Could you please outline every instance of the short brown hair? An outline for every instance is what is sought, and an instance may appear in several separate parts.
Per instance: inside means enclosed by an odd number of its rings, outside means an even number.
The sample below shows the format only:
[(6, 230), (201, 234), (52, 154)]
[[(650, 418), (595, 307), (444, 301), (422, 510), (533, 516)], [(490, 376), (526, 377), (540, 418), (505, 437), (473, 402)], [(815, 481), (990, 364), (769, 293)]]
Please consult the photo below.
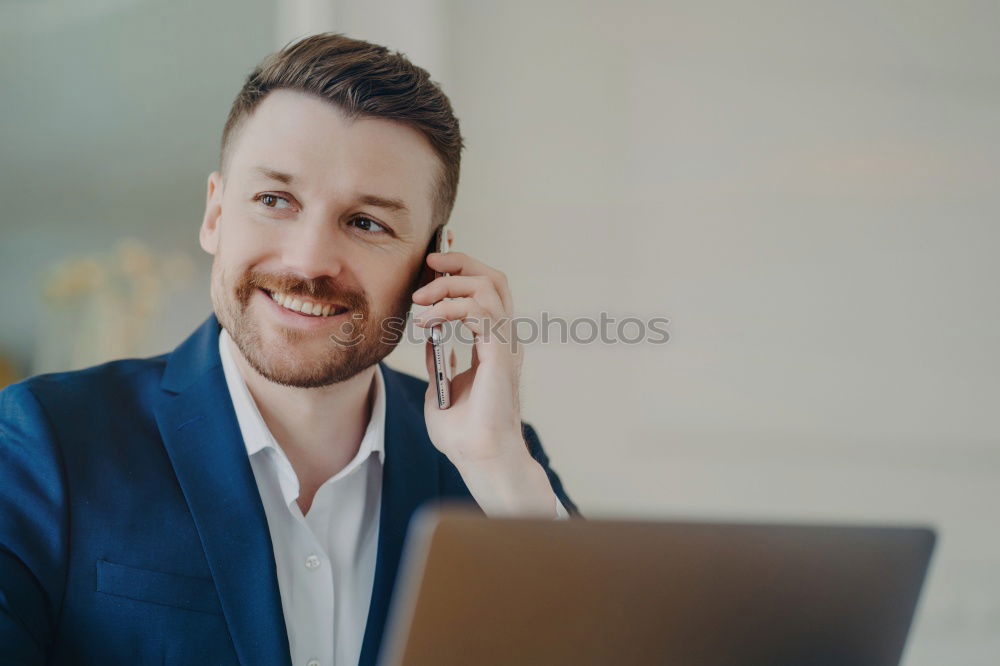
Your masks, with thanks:
[(221, 137), (220, 168), (224, 173), (230, 144), (239, 127), (272, 90), (287, 89), (313, 94), (338, 106), (349, 118), (368, 117), (388, 119), (403, 123), (421, 132), (429, 141), (442, 165), (434, 197), (434, 227), (446, 224), (457, 194), (463, 143), (458, 120), (455, 116), (448, 98), (426, 70), (413, 64), (400, 52), (391, 52), (385, 47), (334, 33), (323, 33), (304, 38), (265, 58), (248, 77), (233, 103)]

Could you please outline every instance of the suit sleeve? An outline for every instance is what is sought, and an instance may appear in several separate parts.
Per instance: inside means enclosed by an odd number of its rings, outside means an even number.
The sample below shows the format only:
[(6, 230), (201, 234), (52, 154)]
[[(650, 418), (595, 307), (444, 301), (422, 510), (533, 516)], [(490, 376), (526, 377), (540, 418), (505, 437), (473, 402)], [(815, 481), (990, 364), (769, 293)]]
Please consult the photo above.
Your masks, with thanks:
[(43, 664), (55, 635), (55, 619), (61, 606), (67, 564), (68, 520), (65, 478), (53, 435), (43, 408), (28, 386), (22, 382), (0, 391), (0, 663), (14, 665)]
[(522, 423), (522, 433), (530, 454), (544, 469), (559, 501), (571, 517), (582, 517), (577, 507), (569, 498), (559, 477), (551, 467), (549, 459), (542, 446), (539, 438), (533, 427), (526, 423)]

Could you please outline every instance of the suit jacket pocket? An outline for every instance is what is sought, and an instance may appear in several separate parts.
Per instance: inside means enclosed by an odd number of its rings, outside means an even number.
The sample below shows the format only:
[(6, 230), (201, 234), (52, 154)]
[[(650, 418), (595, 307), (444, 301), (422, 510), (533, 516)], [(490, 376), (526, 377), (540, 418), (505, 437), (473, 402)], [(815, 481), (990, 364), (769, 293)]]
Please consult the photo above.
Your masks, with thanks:
[(107, 594), (144, 602), (162, 605), (200, 612), (222, 615), (221, 607), (213, 581), (207, 578), (193, 577), (138, 568), (115, 563), (105, 560), (97, 560), (97, 591)]

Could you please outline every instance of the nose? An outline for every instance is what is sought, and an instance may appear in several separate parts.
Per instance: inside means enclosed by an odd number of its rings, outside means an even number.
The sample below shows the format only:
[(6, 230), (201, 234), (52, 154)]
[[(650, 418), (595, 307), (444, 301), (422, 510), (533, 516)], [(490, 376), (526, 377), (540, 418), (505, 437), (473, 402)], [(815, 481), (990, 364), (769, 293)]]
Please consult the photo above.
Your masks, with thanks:
[(289, 270), (305, 279), (314, 279), (325, 276), (336, 278), (342, 270), (345, 248), (345, 239), (339, 231), (338, 226), (327, 219), (319, 219), (301, 220), (292, 232), (283, 237), (282, 260)]

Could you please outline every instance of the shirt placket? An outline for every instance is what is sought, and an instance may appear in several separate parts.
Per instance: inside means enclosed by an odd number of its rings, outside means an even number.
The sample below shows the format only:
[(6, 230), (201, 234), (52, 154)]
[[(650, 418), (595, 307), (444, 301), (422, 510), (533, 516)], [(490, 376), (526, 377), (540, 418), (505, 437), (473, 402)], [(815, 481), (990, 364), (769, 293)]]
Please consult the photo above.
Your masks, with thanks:
[[(335, 593), (332, 566), (328, 555), (299, 508), (296, 498), (286, 504), (293, 518), (292, 543), (287, 551), (292, 558), (292, 597), (295, 610), (295, 630), (296, 638), (293, 657), (293, 666), (334, 666), (334, 642), (333, 638)], [(277, 455), (279, 474), (294, 474), (289, 462)]]

